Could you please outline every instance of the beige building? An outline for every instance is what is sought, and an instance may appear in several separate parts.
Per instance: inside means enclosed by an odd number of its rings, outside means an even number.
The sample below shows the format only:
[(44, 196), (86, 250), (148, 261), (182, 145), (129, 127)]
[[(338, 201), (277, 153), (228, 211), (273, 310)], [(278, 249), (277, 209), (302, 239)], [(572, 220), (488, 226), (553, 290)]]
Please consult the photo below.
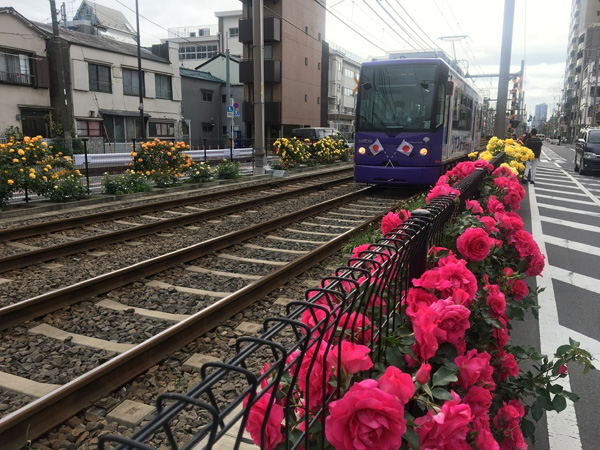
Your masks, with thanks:
[(27, 135), (48, 135), (48, 126), (45, 118), (51, 111), (50, 104), (48, 64), (46, 52), (46, 34), (11, 7), (2, 7), (0, 11), (0, 28), (3, 32), (0, 47), (0, 96), (2, 103), (0, 110), (0, 134), (9, 127), (18, 127)]
[[(291, 136), (291, 129), (299, 127), (327, 126), (327, 110), (328, 46), (324, 41), (326, 24), (324, 7), (317, 2), (301, 0), (274, 0), (264, 4), (264, 57), (265, 135), (267, 144), (281, 136)], [(240, 80), (245, 86), (244, 94), (243, 119), (250, 135), (254, 121), (253, 94), (253, 33), (252, 0), (243, 0), (243, 17), (239, 23), (240, 40), (244, 45), (243, 60), (240, 64)]]

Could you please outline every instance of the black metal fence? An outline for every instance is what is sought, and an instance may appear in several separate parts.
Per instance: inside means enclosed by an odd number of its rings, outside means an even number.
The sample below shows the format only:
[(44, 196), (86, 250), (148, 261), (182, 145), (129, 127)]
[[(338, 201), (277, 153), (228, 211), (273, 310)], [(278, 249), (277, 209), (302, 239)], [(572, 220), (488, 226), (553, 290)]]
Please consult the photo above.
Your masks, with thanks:
[[(181, 449), (211, 448), (221, 439), (234, 439), (233, 449), (247, 441), (243, 434), (250, 417), (251, 406), (257, 405), (265, 415), (261, 423), (262, 448), (274, 448), (267, 443), (270, 414), (283, 415), (283, 444), (286, 449), (308, 448), (323, 448), (325, 436), (322, 431), (329, 403), (339, 397), (339, 390), (344, 381), (342, 373), (333, 373), (326, 361), (338, 360), (334, 367), (341, 367), (341, 341), (345, 339), (370, 348), (373, 362), (384, 362), (386, 338), (394, 336), (400, 308), (411, 279), (419, 276), (425, 271), (428, 246), (439, 243), (443, 227), (468, 198), (476, 198), (484, 172), (480, 169), (454, 186), (461, 194), (436, 198), (422, 209), (413, 211), (412, 216), (394, 231), (354, 256), (346, 264), (322, 280), (319, 287), (306, 291), (305, 301), (294, 301), (288, 304), (286, 317), (272, 317), (265, 320), (261, 337), (240, 337), (236, 344), (236, 355), (227, 362), (206, 362), (201, 369), (202, 382), (185, 394), (165, 393), (157, 399), (158, 415), (128, 438), (112, 435), (101, 436), (98, 449), (152, 449), (151, 442), (160, 442), (160, 448)], [(179, 427), (191, 414), (195, 417), (193, 426)], [(300, 386), (304, 398), (298, 398), (298, 392), (288, 387)], [(502, 158), (497, 158), (493, 163), (498, 167)]]

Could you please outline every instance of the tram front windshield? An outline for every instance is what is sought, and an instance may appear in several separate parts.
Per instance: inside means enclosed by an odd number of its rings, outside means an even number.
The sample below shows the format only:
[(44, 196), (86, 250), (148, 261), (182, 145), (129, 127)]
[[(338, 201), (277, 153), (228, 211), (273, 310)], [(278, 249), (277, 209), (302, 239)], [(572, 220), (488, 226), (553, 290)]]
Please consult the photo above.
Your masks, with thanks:
[[(358, 116), (357, 131), (369, 132), (378, 131), (386, 132), (390, 136), (395, 135), (402, 131), (428, 131), (443, 125), (443, 103), (445, 84), (436, 82), (437, 65), (416, 64), (394, 65), (384, 65), (363, 67), (361, 72), (358, 102)], [(439, 100), (435, 103), (436, 94)]]

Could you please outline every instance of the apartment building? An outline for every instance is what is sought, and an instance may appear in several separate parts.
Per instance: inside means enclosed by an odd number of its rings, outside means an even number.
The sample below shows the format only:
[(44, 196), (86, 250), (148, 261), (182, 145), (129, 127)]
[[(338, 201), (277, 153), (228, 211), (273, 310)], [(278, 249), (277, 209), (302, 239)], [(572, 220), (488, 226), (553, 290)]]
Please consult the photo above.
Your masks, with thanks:
[[(280, 136), (291, 136), (292, 128), (327, 126), (328, 121), (327, 112), (329, 60), (329, 46), (324, 42), (325, 34), (325, 10), (320, 3), (300, 0), (271, 0), (264, 3), (264, 89), (265, 137), (267, 144)], [(249, 137), (253, 136), (252, 126), (254, 122), (253, 24), (252, 0), (243, 0), (243, 16), (239, 23), (239, 39), (243, 46), (243, 59), (240, 64), (240, 80), (244, 85), (243, 119), (246, 124)]]

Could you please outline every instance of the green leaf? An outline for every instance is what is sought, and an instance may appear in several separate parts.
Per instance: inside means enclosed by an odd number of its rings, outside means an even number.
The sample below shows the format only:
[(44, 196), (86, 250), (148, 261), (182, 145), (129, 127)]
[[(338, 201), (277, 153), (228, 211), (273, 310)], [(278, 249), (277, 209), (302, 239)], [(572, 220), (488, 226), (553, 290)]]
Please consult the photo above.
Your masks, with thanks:
[(397, 367), (403, 367), (405, 363), (404, 354), (396, 348), (387, 348), (386, 353), (386, 359), (389, 365)]
[(564, 390), (562, 393), (563, 396), (567, 398), (573, 402), (575, 402), (579, 401), (579, 396), (576, 394), (569, 391)]
[(553, 406), (556, 412), (560, 412), (562, 411), (566, 408), (567, 404), (565, 397), (561, 395), (555, 395), (555, 396), (552, 401)]
[(531, 409), (531, 414), (533, 419), (537, 422), (542, 417), (544, 410), (541, 405), (537, 400), (532, 406)]
[(458, 380), (457, 376), (455, 371), (447, 367), (443, 366), (433, 375), (432, 382), (433, 386), (444, 386), (449, 384)]
[(561, 345), (561, 346), (557, 348), (555, 355), (559, 357), (564, 355), (566, 353), (572, 348), (571, 345), (568, 345), (564, 344), (566, 345)]
[(425, 385), (422, 385), (423, 390), (432, 398), (433, 398), (433, 394), (431, 389), (428, 384), (423, 384)]
[(580, 344), (579, 342), (574, 340), (571, 338), (569, 338), (569, 342), (572, 347), (579, 348)]
[(412, 428), (407, 428), (406, 432), (404, 433), (403, 438), (409, 443), (410, 447), (414, 450), (419, 450), (420, 448), (420, 440), (418, 435), (414, 429)]
[(533, 439), (535, 435), (535, 424), (529, 420), (524, 418), (521, 421), (521, 430), (524, 436), (524, 437)]
[(434, 397), (442, 400), (446, 400), (451, 401), (453, 398), (451, 394), (446, 390), (442, 388), (438, 387), (437, 387), (431, 390)]
[(556, 384), (552, 385), (551, 384), (548, 388), (549, 392), (553, 393), (554, 394), (558, 394), (562, 392), (563, 392), (564, 388), (560, 385)]

